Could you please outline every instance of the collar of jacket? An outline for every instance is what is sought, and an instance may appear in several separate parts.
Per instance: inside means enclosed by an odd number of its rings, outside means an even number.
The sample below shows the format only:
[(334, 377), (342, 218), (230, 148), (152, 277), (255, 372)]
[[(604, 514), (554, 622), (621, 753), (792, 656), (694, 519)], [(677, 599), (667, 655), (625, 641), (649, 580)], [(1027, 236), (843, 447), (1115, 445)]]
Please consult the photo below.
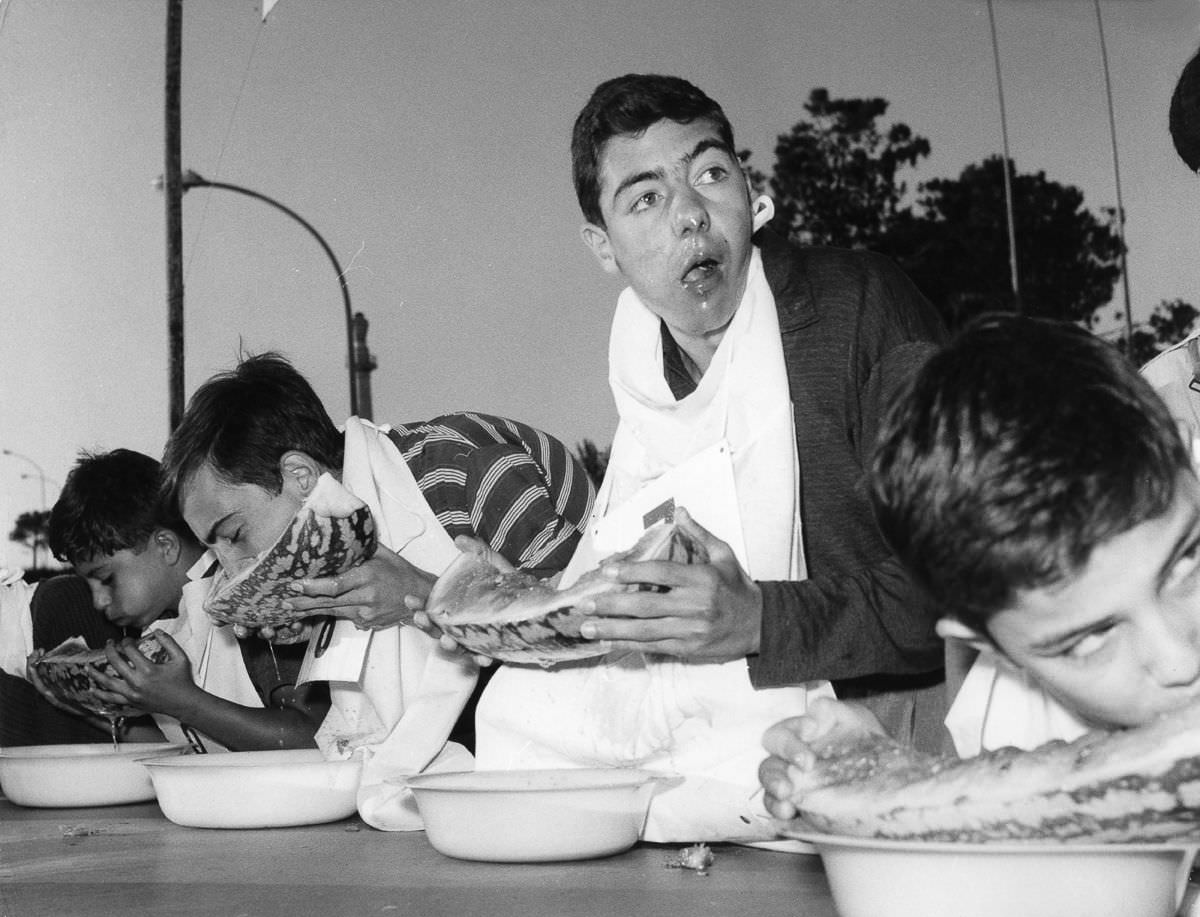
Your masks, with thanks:
[(755, 234), (753, 241), (760, 248), (765, 276), (775, 300), (781, 334), (791, 332), (816, 322), (820, 317), (818, 308), (811, 291), (801, 258), (796, 257), (798, 250), (787, 239), (765, 226)]

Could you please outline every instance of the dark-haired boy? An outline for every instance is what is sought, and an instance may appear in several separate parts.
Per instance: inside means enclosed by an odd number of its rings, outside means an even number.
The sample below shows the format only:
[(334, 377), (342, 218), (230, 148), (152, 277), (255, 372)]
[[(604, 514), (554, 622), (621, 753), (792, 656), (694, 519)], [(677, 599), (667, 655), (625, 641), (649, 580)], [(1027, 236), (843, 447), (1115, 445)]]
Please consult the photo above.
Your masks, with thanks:
[[(90, 586), (94, 608), (112, 623), (135, 635), (156, 630), (169, 655), (166, 661), (155, 665), (138, 650), (132, 637), (105, 649), (118, 678), (97, 673), (101, 699), (150, 713), (168, 740), (198, 742), (209, 750), (313, 747), (315, 732), (329, 707), (325, 684), (296, 685), (302, 647), (272, 647), (258, 637), (239, 642), (229, 628), (217, 628), (201, 607), (215, 562), (177, 516), (163, 511), (159, 501), (159, 461), (136, 451), (118, 449), (103, 453), (84, 453), (68, 475), (62, 493), (50, 512), (49, 543), (56, 557), (71, 564)], [(38, 683), (31, 666), (30, 680)]]
[(702, 527), (709, 563), (621, 563), (608, 568), (618, 582), (656, 586), (597, 597), (581, 633), (612, 642), (615, 652), (599, 662), (545, 671), (505, 666), (488, 684), (478, 718), (481, 767), (527, 767), (604, 762), (686, 772), (684, 785), (654, 796), (645, 836), (656, 841), (753, 838), (770, 831), (755, 791), (758, 737), (768, 724), (834, 688), (872, 704), (906, 742), (936, 747), (942, 742), (942, 646), (934, 630), (935, 615), (877, 533), (861, 483), (884, 400), (943, 339), (937, 313), (893, 263), (869, 252), (797, 247), (769, 231), (770, 199), (753, 196), (738, 158), (732, 128), (720, 106), (686, 79), (654, 74), (627, 74), (598, 85), (575, 121), (571, 150), (575, 188), (584, 219), (582, 237), (605, 272), (628, 284), (618, 299), (609, 345), (609, 377), (620, 419), (597, 505), (593, 559), (630, 546), (658, 506), (673, 500)]
[(484, 414), (458, 413), (389, 428), (351, 417), (339, 431), (305, 377), (276, 353), (244, 358), (234, 370), (211, 377), (193, 395), (164, 455), (164, 496), (229, 572), (237, 572), (272, 545), (323, 476), (332, 475), (370, 507), (381, 541), (374, 558), (340, 576), (305, 583), (292, 602), (296, 609), (331, 618), (313, 643), (304, 676), (330, 680), (333, 705), (316, 738), (328, 754), (345, 755), (362, 746), (368, 755), (358, 802), (364, 819), (381, 828), (419, 827), (409, 795), (383, 780), (433, 767), (470, 767), (463, 745), (447, 741), (478, 681), (478, 667), (460, 654), (441, 649), (436, 639), (409, 625), (436, 578), (460, 552), (457, 535), (481, 540), (511, 563), (542, 577), (558, 573), (570, 558), (595, 496), (586, 472), (561, 442), (524, 424)]
[[(881, 527), (915, 578), (945, 611), (938, 629), (945, 637), (968, 641), (1014, 679), (1011, 705), (992, 691), (970, 698), (958, 718), (959, 735), (984, 748), (1013, 744), (1029, 747), (1091, 729), (1136, 727), (1200, 699), (1200, 489), (1191, 454), (1166, 406), (1116, 348), (1075, 326), (1013, 316), (977, 320), (927, 364), (887, 417), (872, 470), (872, 495)], [(770, 810), (781, 819), (794, 817), (793, 795), (803, 790), (813, 742), (836, 732), (879, 728), (847, 705), (827, 704), (809, 716), (782, 721), (763, 740), (771, 755), (759, 770)], [(1067, 720), (1042, 717), (1042, 693)], [(1019, 696), (1020, 678), (1039, 691)]]

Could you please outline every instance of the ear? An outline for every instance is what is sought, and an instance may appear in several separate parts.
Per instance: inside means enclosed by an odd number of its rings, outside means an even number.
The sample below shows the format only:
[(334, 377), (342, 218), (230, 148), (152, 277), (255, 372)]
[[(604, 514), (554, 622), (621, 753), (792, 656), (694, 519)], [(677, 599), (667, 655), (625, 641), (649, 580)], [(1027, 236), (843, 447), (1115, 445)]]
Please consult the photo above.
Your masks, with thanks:
[(620, 274), (621, 270), (613, 253), (607, 230), (593, 223), (585, 223), (581, 228), (581, 237), (606, 272), (612, 274)]
[(975, 649), (980, 651), (994, 647), (991, 640), (984, 634), (956, 619), (947, 617), (943, 617), (936, 622), (936, 633), (944, 639), (953, 639), (963, 642)]
[(182, 552), (182, 546), (178, 533), (166, 528), (157, 528), (151, 536), (151, 543), (165, 563), (169, 566), (175, 565), (180, 559)]
[(325, 468), (305, 453), (294, 450), (284, 453), (279, 462), (283, 492), (299, 498), (302, 502), (315, 487)]

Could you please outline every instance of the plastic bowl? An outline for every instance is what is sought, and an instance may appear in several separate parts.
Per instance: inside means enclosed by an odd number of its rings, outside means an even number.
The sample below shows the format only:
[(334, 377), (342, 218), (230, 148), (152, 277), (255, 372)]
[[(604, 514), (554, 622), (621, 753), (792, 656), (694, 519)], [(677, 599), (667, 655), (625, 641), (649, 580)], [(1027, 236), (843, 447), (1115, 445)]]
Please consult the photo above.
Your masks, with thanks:
[(340, 820), (354, 814), (361, 773), (361, 759), (325, 761), (318, 749), (230, 752), (144, 760), (164, 815), (174, 823), (189, 827), (214, 828), (263, 828), (316, 824)]
[(155, 791), (147, 771), (138, 760), (151, 755), (179, 756), (189, 748), (186, 744), (164, 743), (122, 743), (114, 747), (111, 742), (7, 747), (0, 750), (0, 788), (6, 798), (14, 804), (30, 807), (81, 807), (116, 805), (154, 800)]
[(892, 841), (816, 834), (795, 834), (815, 847), (822, 859), (837, 911), (841, 917), (1100, 917), (1172, 917), (1178, 910), (1197, 847), (1165, 843), (1125, 844), (1096, 844), (1013, 842), (976, 844)]
[(615, 854), (631, 848), (638, 840), (646, 818), (649, 801), (662, 776), (644, 770), (612, 768), (455, 772), (419, 775), (404, 781), (412, 790), (431, 845), (445, 855), (462, 859), (501, 862), (545, 862), (587, 859)]

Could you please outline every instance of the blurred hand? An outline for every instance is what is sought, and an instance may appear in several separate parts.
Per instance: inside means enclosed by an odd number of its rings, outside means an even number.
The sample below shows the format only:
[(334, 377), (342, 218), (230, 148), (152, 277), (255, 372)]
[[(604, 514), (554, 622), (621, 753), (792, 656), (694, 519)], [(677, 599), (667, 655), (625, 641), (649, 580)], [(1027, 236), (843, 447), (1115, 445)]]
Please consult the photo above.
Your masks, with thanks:
[(885, 734), (881, 724), (869, 710), (856, 704), (818, 697), (809, 707), (805, 715), (785, 719), (769, 728), (763, 738), (763, 746), (770, 756), (759, 766), (759, 778), (764, 790), (764, 803), (768, 812), (776, 818), (787, 821), (798, 817), (797, 803), (805, 792), (824, 784), (819, 768), (819, 749), (848, 741), (855, 737)]

